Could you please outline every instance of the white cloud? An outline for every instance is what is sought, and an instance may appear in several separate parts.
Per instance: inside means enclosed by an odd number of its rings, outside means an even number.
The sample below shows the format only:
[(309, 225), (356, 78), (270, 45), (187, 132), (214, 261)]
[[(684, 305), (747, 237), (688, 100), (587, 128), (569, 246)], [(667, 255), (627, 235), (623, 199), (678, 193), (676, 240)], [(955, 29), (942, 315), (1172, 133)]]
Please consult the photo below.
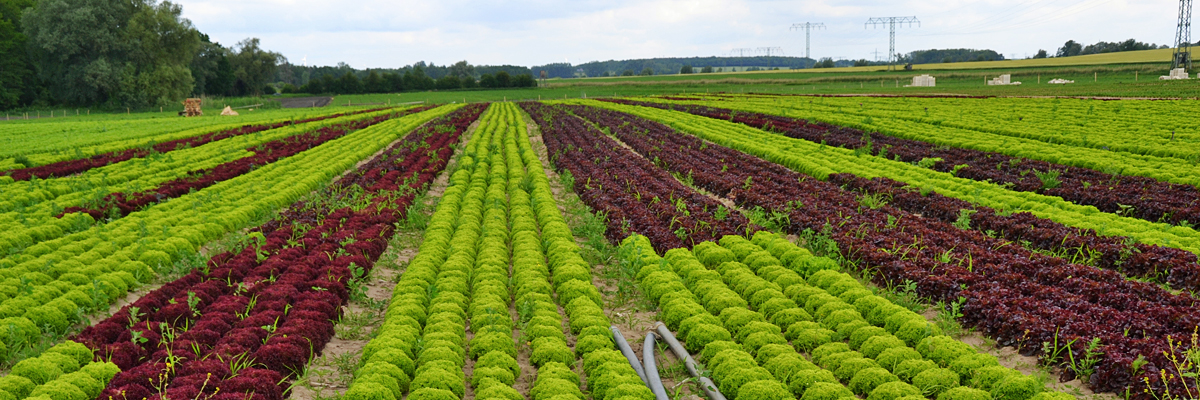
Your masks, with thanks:
[(441, 65), (465, 59), (475, 64), (537, 65), (569, 59), (573, 62), (667, 56), (721, 56), (736, 48), (782, 47), (786, 55), (804, 55), (804, 33), (787, 29), (795, 22), (824, 22), (827, 29), (812, 32), (813, 57), (874, 58), (872, 51), (887, 52), (888, 30), (863, 26), (869, 17), (918, 16), (921, 26), (897, 28), (897, 52), (934, 48), (986, 48), (1021, 57), (1043, 48), (1052, 52), (1069, 38), (1086, 44), (1129, 39), (1165, 44), (1173, 40), (1177, 3), (1170, 0), (1041, 0), (849, 1), (657, 0), (575, 1), (519, 0), (480, 2), (457, 0), (429, 2), (373, 0), (342, 2), (303, 0), (180, 0), (186, 17), (219, 42), (228, 46), (246, 37), (260, 37), (265, 48), (280, 52), (296, 63), (307, 55), (309, 64), (328, 65), (344, 62), (356, 67), (396, 67), (423, 60)]

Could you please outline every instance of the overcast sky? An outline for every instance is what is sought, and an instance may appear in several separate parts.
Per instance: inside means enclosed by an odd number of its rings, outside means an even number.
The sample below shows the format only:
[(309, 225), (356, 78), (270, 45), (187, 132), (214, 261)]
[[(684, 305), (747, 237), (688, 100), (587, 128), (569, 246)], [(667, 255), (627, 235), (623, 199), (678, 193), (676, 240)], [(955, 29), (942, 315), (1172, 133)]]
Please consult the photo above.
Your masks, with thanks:
[(821, 22), (827, 29), (812, 32), (811, 56), (857, 59), (887, 58), (888, 27), (863, 27), (870, 17), (916, 16), (921, 25), (897, 27), (896, 51), (900, 53), (933, 48), (975, 48), (995, 50), (1010, 58), (1032, 56), (1039, 48), (1052, 52), (1070, 38), (1085, 44), (1132, 39), (1166, 45), (1173, 41), (1179, 1), (1165, 0), (896, 0), (864, 1), (811, 0), (789, 1), (724, 0), (675, 1), (671, 0), (558, 1), (542, 0), (510, 0), (478, 2), (459, 0), (362, 0), (345, 2), (322, 0), (179, 0), (185, 17), (215, 40), (228, 47), (247, 37), (259, 37), (264, 48), (282, 53), (294, 64), (327, 65), (345, 62), (356, 68), (400, 67), (422, 60), (440, 65), (466, 60), (475, 65), (509, 64), (527, 66), (566, 61), (576, 64), (614, 59), (728, 55), (737, 48), (780, 47), (786, 56), (804, 56), (804, 32), (789, 30), (793, 23)]

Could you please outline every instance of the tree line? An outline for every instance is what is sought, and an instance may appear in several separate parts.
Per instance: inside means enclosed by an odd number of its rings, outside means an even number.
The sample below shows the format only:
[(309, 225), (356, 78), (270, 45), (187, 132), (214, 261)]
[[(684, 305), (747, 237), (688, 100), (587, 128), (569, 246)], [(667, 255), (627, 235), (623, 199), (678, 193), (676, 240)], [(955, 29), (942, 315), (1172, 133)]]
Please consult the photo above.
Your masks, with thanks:
[(341, 62), (337, 67), (298, 67), (286, 64), (279, 70), (290, 72), (290, 76), (278, 76), (282, 93), (337, 94), (386, 93), (417, 91), (489, 88), (511, 88), (534, 87), (538, 84), (527, 68), (508, 66), (473, 66), (464, 60), (449, 66), (439, 67), (420, 62), (400, 69), (382, 69), (356, 70)]
[(260, 49), (258, 39), (246, 39), (231, 48), (212, 42), (181, 15), (182, 7), (169, 1), (145, 0), (0, 0), (0, 110), (28, 106), (64, 105), (109, 108), (142, 108), (177, 104), (182, 98), (193, 95), (257, 95), (268, 89), (267, 83), (274, 75), (276, 65), (284, 60), (280, 54)]
[[(1159, 49), (1170, 48), (1166, 45), (1158, 45), (1151, 43), (1147, 43), (1139, 42), (1132, 38), (1122, 42), (1107, 42), (1101, 41), (1094, 44), (1085, 46), (1073, 40), (1069, 40), (1061, 47), (1056, 52), (1055, 57), (1066, 57), (1082, 55), (1144, 50)], [(1044, 50), (1040, 50), (1037, 58), (1045, 58), (1047, 55)]]

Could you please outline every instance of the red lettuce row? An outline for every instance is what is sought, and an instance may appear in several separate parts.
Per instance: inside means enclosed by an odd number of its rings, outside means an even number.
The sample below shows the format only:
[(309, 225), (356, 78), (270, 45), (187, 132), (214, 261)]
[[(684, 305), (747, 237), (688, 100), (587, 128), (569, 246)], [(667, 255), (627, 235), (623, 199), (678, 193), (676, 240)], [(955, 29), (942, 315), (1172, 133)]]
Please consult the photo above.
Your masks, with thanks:
[[(1010, 185), (1013, 190), (1039, 193), (1059, 197), (1077, 204), (1094, 206), (1103, 212), (1118, 213), (1151, 221), (1175, 224), (1200, 222), (1200, 190), (1193, 186), (1168, 183), (1145, 177), (1114, 175), (1094, 170), (970, 149), (952, 148), (915, 140), (905, 139), (823, 123), (766, 114), (695, 105), (654, 103), (628, 100), (604, 99), (609, 102), (674, 110), (717, 119), (727, 120), (780, 133), (787, 136), (849, 149), (863, 149), (875, 154), (912, 163), (935, 158), (942, 159), (930, 167), (934, 170), (953, 173), (958, 177)], [(1057, 185), (1044, 180), (1038, 175), (1057, 171)]]
[(261, 144), (247, 149), (254, 155), (225, 163), (205, 170), (193, 171), (186, 176), (160, 184), (157, 188), (135, 193), (112, 193), (105, 196), (98, 205), (87, 207), (74, 206), (66, 208), (59, 218), (68, 213), (81, 212), (88, 214), (98, 221), (108, 216), (123, 217), (146, 206), (181, 196), (190, 192), (203, 189), (225, 180), (231, 179), (251, 171), (256, 168), (302, 152), (360, 129), (366, 128), (390, 119), (428, 110), (435, 107), (431, 105), (355, 121), (350, 121), (330, 126), (322, 127), (310, 132)]
[[(1040, 255), (972, 230), (963, 230), (934, 218), (925, 218), (888, 205), (873, 204), (834, 184), (817, 180), (755, 157), (679, 133), (662, 124), (618, 112), (575, 106), (570, 110), (606, 128), (645, 157), (658, 157), (663, 167), (677, 173), (691, 173), (696, 184), (747, 207), (759, 206), (788, 214), (788, 231), (816, 238), (827, 237), (841, 254), (861, 267), (875, 269), (877, 282), (891, 286), (911, 280), (923, 297), (962, 304), (963, 322), (977, 327), (1003, 345), (1017, 347), (1024, 355), (1044, 354), (1043, 343), (1058, 343), (1064, 364), (1068, 350), (1076, 360), (1084, 358), (1089, 340), (1100, 338), (1102, 354), (1089, 383), (1098, 391), (1121, 392), (1129, 388), (1137, 398), (1148, 381), (1152, 392), (1162, 393), (1165, 387), (1159, 378), (1160, 369), (1181, 377), (1164, 355), (1175, 354), (1166, 341), (1167, 334), (1177, 338), (1189, 336), (1200, 323), (1200, 310), (1191, 295), (1175, 295), (1151, 284), (1127, 280), (1117, 272), (1069, 263), (1061, 259)], [(1183, 390), (1176, 377), (1170, 389)], [(749, 188), (742, 182), (754, 178)], [(1177, 344), (1174, 351), (1186, 351)]]
[(548, 151), (556, 167), (570, 171), (575, 180), (574, 190), (590, 208), (606, 214), (608, 227), (606, 234), (614, 243), (634, 232), (647, 236), (658, 251), (690, 246), (696, 243), (715, 240), (725, 235), (745, 233), (752, 226), (745, 217), (697, 191), (687, 187), (649, 161), (625, 149), (598, 129), (579, 118), (540, 103), (527, 102), (519, 104), (539, 125)]
[(1099, 236), (1094, 230), (1070, 227), (1024, 212), (1002, 215), (987, 207), (974, 205), (968, 202), (934, 193), (923, 194), (909, 189), (904, 183), (881, 177), (868, 179), (849, 174), (834, 174), (829, 176), (829, 181), (846, 188), (887, 198), (889, 204), (912, 213), (954, 224), (964, 215), (968, 215), (970, 227), (1015, 242), (1023, 242), (1034, 248), (1068, 255), (1073, 258), (1088, 261), (1101, 268), (1116, 270), (1128, 276), (1135, 276), (1164, 281), (1175, 288), (1193, 292), (1200, 291), (1200, 265), (1195, 254), (1184, 250), (1132, 242), (1120, 237)]
[(446, 166), (449, 157), (432, 158), (428, 154), (444, 154), (485, 107), (469, 106), (430, 122), (359, 169), (370, 167), (379, 172), (358, 175), (361, 179), (343, 179), (334, 185), (330, 196), (350, 196), (350, 185), (382, 188), (364, 194), (370, 202), (354, 207), (330, 208), (336, 201), (294, 204), (277, 219), (253, 230), (262, 235), (241, 251), (214, 256), (203, 270), (194, 271), (148, 294), (72, 339), (93, 348), (98, 359), (111, 360), (123, 370), (106, 387), (100, 399), (168, 399), (188, 398), (278, 400), (286, 395), (287, 382), (302, 372), (309, 359), (319, 353), (334, 335), (333, 324), (340, 314), (340, 308), (351, 296), (352, 280), (368, 272), (385, 249), (394, 227), (421, 188)]
[(63, 161), (39, 166), (12, 170), (4, 172), (16, 180), (28, 180), (34, 178), (45, 179), (53, 177), (62, 177), (81, 173), (92, 169), (135, 158), (144, 157), (153, 153), (164, 153), (180, 148), (195, 147), (212, 142), (232, 137), (255, 133), (291, 125), (318, 121), (346, 116), (380, 111), (385, 108), (372, 109), (341, 113), (298, 120), (266, 124), (249, 125), (151, 145), (146, 148), (136, 148), (104, 153), (81, 159)]

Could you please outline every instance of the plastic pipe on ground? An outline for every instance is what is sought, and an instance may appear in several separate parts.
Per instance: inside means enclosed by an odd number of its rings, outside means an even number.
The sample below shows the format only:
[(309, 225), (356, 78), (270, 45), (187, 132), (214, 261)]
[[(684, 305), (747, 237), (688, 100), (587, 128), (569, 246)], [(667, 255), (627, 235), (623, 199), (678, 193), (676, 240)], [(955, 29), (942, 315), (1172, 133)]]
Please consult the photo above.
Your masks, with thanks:
[(641, 363), (636, 354), (632, 349), (617, 326), (614, 325), (609, 327), (613, 334), (614, 341), (615, 343), (637, 373), (643, 382), (648, 382), (646, 374)]
[(646, 336), (643, 347), (643, 354), (644, 368), (648, 380), (646, 381), (651, 390), (655, 395), (657, 400), (670, 400), (663, 386), (656, 364), (655, 354), (654, 354), (656, 346), (654, 332), (649, 332)]
[(697, 368), (696, 362), (678, 341), (669, 329), (661, 322), (657, 322), (654, 329), (658, 334), (668, 345), (678, 358), (683, 359), (689, 374), (698, 379), (701, 387), (710, 400), (727, 400), (719, 391), (713, 381), (707, 377), (701, 376)]

